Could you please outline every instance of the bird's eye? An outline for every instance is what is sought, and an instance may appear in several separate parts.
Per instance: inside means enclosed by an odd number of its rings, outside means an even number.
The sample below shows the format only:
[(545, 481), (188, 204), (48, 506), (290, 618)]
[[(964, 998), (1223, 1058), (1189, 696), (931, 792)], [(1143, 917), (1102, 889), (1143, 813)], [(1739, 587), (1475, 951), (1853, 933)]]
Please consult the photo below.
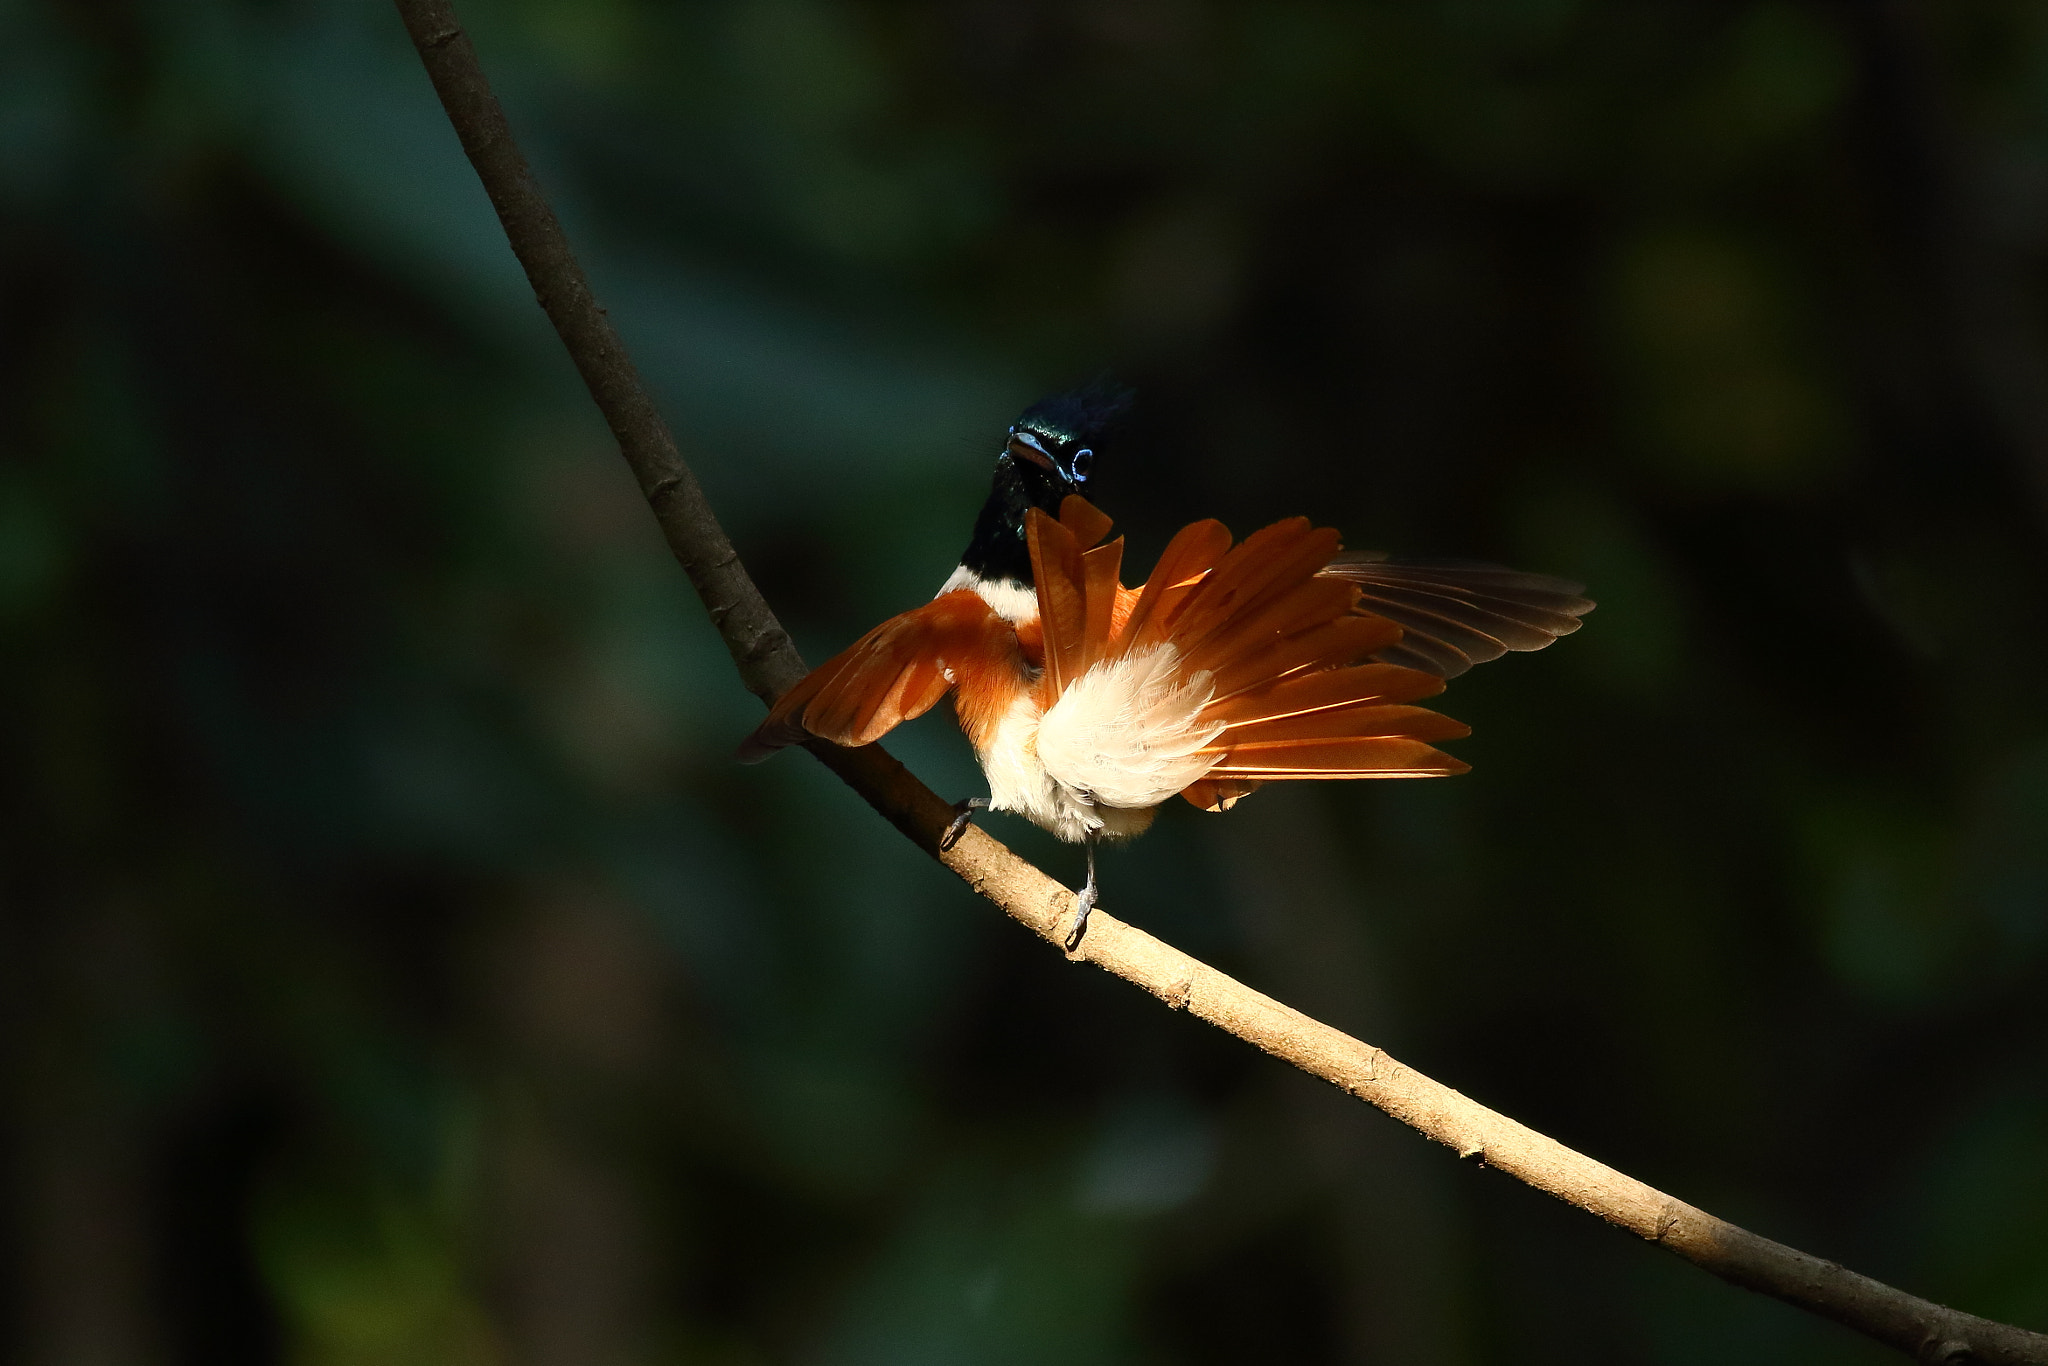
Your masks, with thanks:
[(1094, 456), (1092, 449), (1084, 448), (1075, 452), (1070, 463), (1073, 476), (1077, 480), (1085, 480), (1092, 467)]

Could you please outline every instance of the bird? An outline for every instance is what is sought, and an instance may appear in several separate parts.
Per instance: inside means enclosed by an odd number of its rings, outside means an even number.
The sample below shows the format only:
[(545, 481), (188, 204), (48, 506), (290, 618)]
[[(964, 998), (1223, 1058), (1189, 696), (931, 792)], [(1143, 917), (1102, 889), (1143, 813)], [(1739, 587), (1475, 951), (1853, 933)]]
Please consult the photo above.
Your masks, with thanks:
[(1009, 425), (967, 547), (932, 600), (886, 620), (785, 692), (739, 752), (750, 763), (814, 738), (849, 747), (869, 744), (950, 696), (990, 792), (958, 802), (940, 848), (950, 849), (979, 810), (1016, 813), (1086, 851), (1086, 872), (1066, 950), (1077, 950), (1098, 897), (1096, 847), (1144, 833), (1161, 805), (1177, 794), (1202, 811), (1223, 812), (1268, 781), (1451, 776), (1469, 768), (1434, 745), (1469, 734), (1465, 724), (1416, 704), (1477, 663), (1543, 647), (1576, 630), (1594, 605), (1578, 583), (1478, 562), (1408, 560), (1342, 549), (1338, 533), (1300, 516), (1278, 521), (1239, 541), (1213, 518), (1180, 529), (1139, 588), (1121, 583), (1122, 538), (1103, 542), (1113, 522), (1083, 496), (1101, 445), (1125, 414), (1130, 393), (1100, 384), (1039, 399)]

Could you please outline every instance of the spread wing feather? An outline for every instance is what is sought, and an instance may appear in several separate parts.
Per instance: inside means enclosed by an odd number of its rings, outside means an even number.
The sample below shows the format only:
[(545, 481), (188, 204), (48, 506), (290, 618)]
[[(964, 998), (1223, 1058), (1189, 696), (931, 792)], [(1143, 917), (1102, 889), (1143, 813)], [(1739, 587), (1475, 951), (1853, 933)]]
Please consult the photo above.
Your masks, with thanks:
[(1216, 669), (1239, 658), (1246, 647), (1270, 639), (1286, 639), (1349, 614), (1358, 594), (1356, 588), (1336, 580), (1307, 578), (1287, 592), (1264, 594), (1258, 601), (1241, 607), (1227, 626), (1212, 631), (1206, 640), (1187, 642), (1185, 656), (1189, 669)]
[(1276, 675), (1270, 661), (1256, 657), (1237, 660), (1220, 668), (1215, 675), (1216, 703), (1237, 698), (1291, 674), (1316, 672), (1346, 666), (1384, 649), (1400, 639), (1401, 628), (1384, 618), (1350, 615), (1300, 633), (1290, 640), (1290, 650), (1297, 665), (1286, 675)]
[(1033, 568), (1043, 642), (1044, 664), (1050, 694), (1057, 696), (1078, 680), (1080, 657), (1085, 634), (1087, 582), (1081, 559), (1082, 552), (1073, 531), (1032, 508), (1026, 518), (1027, 546)]
[(1469, 733), (1469, 727), (1441, 714), (1417, 706), (1388, 704), (1372, 698), (1316, 711), (1271, 717), (1232, 726), (1220, 735), (1215, 746), (1229, 756), (1223, 767), (1235, 766), (1235, 761), (1257, 750), (1325, 739), (1404, 737), (1428, 740), (1461, 738)]
[(1221, 522), (1211, 519), (1189, 524), (1173, 537), (1140, 593), (1126, 625), (1124, 645), (1128, 653), (1144, 652), (1163, 642), (1185, 601), (1231, 548), (1231, 534)]
[(1580, 618), (1596, 605), (1582, 595), (1583, 585), (1561, 579), (1475, 562), (1401, 562), (1373, 552), (1345, 552), (1332, 559), (1323, 574), (1359, 586), (1358, 610), (1385, 617), (1403, 627), (1403, 639), (1375, 655), (1386, 662), (1425, 670), (1449, 678), (1510, 651), (1535, 651), (1580, 628)]
[(1405, 703), (1442, 692), (1444, 680), (1419, 671), (1377, 662), (1345, 668), (1325, 668), (1269, 681), (1253, 695), (1227, 696), (1211, 701), (1207, 715), (1232, 727), (1321, 712), (1366, 701), (1385, 703)]
[(1263, 785), (1261, 780), (1246, 778), (1219, 779), (1215, 778), (1204, 778), (1190, 785), (1182, 791), (1181, 796), (1199, 809), (1215, 812), (1227, 811), (1245, 796)]
[(1420, 739), (1397, 737), (1342, 737), (1255, 748), (1211, 770), (1211, 778), (1246, 778), (1255, 780), (1397, 778), (1447, 776), (1468, 771), (1469, 765), (1445, 755)]
[(1081, 556), (1085, 598), (1078, 672), (1084, 672), (1105, 657), (1108, 650), (1119, 597), (1119, 577), (1123, 540), (1119, 539), (1083, 552)]
[(1177, 692), (1146, 695), (1159, 736), (1115, 735), (1132, 753), (1165, 755), (1159, 770), (1180, 774), (1161, 796), (1177, 791), (1204, 809), (1224, 809), (1266, 780), (1438, 776), (1466, 768), (1428, 743), (1469, 733), (1463, 724), (1411, 703), (1442, 690), (1440, 675), (1367, 659), (1398, 644), (1402, 628), (1386, 615), (1360, 613), (1360, 588), (1345, 577), (1323, 573), (1338, 550), (1337, 533), (1296, 517), (1265, 528), (1235, 546), (1219, 522), (1194, 523), (1176, 535), (1120, 625), (1109, 621), (1121, 542), (1083, 552), (1078, 542), (1094, 525), (1075, 515), (1078, 498), (1068, 498), (1059, 522), (1035, 510), (1027, 515), (1027, 531), (1045, 633), (1047, 672), (1040, 695), (1051, 728), (1059, 699), (1094, 667), (1128, 665), (1132, 676), (1147, 674), (1160, 646), (1172, 646)]
[(779, 700), (758, 729), (740, 748), (741, 760), (755, 763), (778, 749), (816, 736), (849, 747), (871, 743), (904, 721), (929, 711), (954, 687), (960, 673), (1015, 647), (1014, 633), (974, 591), (957, 590), (882, 623), (836, 657), (809, 674)]
[[(1437, 776), (1466, 770), (1430, 743), (1468, 734), (1463, 724), (1412, 703), (1441, 691), (1444, 679), (1512, 650), (1533, 650), (1575, 630), (1593, 605), (1574, 583), (1486, 564), (1395, 562), (1376, 555), (1339, 554), (1336, 533), (1295, 518), (1266, 527), (1235, 546), (1221, 522), (1194, 522), (1174, 537), (1144, 587), (1134, 592), (1118, 584), (1123, 542), (1100, 543), (1111, 521), (1079, 497), (1069, 497), (1057, 521), (1033, 509), (1025, 521), (1041, 614), (1016, 668), (1042, 648), (1041, 704), (1049, 710), (1092, 669), (1129, 663), (1127, 675), (1148, 677), (1145, 722), (1094, 719), (1123, 729), (1112, 738), (1174, 777), (1161, 796), (1176, 790), (1199, 807), (1221, 811), (1268, 780)], [(935, 706), (962, 674), (1017, 654), (1021, 634), (971, 591), (960, 590), (884, 622), (782, 697), (740, 753), (750, 761), (814, 735), (844, 745), (864, 745)], [(1170, 658), (1172, 679), (1155, 677)]]

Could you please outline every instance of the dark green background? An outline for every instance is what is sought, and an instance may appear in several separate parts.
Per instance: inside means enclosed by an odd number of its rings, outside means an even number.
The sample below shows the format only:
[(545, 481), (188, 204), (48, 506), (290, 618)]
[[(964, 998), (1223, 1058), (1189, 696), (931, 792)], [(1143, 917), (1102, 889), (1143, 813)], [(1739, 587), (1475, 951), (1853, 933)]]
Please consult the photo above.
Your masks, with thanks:
[[(2048, 10), (2036, 4), (1511, 0), (1368, 3), (497, 0), (464, 8), (521, 135), (749, 565), (813, 661), (934, 590), (961, 547), (1002, 427), (1036, 393), (1107, 369), (1140, 389), (1143, 419), (1095, 481), (1142, 568), (1182, 520), (1312, 514), (1360, 546), (1490, 558), (1585, 579), (1602, 605), (1578, 637), (1459, 679), (1442, 706), (1476, 726), (1456, 781), (1271, 789), (1224, 818), (1173, 804), (1148, 839), (1105, 858), (1106, 907), (1583, 1150), (1750, 1227), (1972, 1311), (2048, 1330), (2048, 393), (2041, 325), (2048, 223)], [(924, 859), (805, 756), (737, 768), (728, 755), (757, 717), (528, 294), (389, 7), (374, 0), (10, 0), (0, 7), (0, 938), (8, 1358), (42, 1366), (1138, 1363), (1877, 1363), (1876, 1347), (1711, 1279), (1450, 1153), (1033, 940)], [(891, 745), (949, 796), (977, 790), (965, 744), (935, 715)], [(1065, 878), (1079, 855), (998, 817), (989, 827)]]

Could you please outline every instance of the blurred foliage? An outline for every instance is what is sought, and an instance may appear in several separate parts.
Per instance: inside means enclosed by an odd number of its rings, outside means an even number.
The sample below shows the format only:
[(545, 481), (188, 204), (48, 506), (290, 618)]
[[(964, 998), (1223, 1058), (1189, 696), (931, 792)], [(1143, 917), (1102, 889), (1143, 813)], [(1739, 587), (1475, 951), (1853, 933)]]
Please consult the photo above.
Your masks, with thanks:
[[(910, 2), (470, 0), (463, 10), (541, 173), (756, 576), (814, 660), (935, 587), (962, 543), (1001, 427), (1035, 392), (1109, 369), (1140, 388), (1143, 418), (1097, 481), (1142, 566), (1182, 520), (1314, 514), (1359, 545), (1492, 558), (1585, 578), (1603, 605), (1578, 637), (1457, 681), (1467, 779), (1265, 793), (1224, 819), (1180, 810), (1104, 866), (1108, 907), (1602, 1159), (1764, 1232), (1978, 1313), (2048, 1327), (2048, 392), (2041, 329), (2048, 214), (2048, 10), (2021, 1), (1665, 0)], [(11, 1359), (51, 1366), (613, 1363), (1879, 1362), (1877, 1349), (1615, 1237), (1028, 940), (907, 846), (804, 758), (739, 769), (728, 755), (756, 716), (542, 321), (388, 7), (331, 0), (7, 0), (0, 17), (0, 1007), (5, 1013)], [(976, 790), (964, 744), (935, 716), (891, 743), (943, 792)], [(1000, 818), (995, 831), (1069, 877), (1077, 855)]]

